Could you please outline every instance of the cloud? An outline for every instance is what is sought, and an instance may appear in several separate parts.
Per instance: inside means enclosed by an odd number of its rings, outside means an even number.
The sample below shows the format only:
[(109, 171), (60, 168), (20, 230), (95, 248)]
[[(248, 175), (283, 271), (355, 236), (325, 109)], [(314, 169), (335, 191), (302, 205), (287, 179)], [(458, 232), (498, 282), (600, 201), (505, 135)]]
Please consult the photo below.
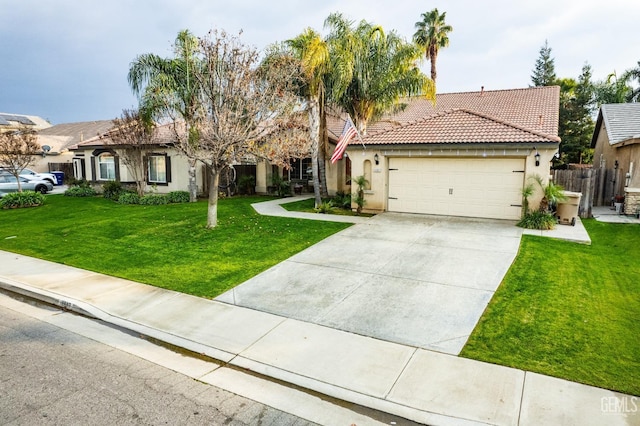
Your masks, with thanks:
[(625, 0), (596, 1), (592, 0), (540, 0), (533, 2), (452, 0), (427, 4), (418, 0), (369, 0), (306, 2), (291, 0), (272, 2), (249, 0), (220, 1), (182, 0), (112, 0), (107, 2), (70, 0), (43, 1), (39, 0), (22, 0), (3, 7), (0, 17), (0, 38), (3, 42), (3, 65), (0, 69), (0, 110), (48, 117), (57, 123), (62, 122), (112, 118), (136, 103), (126, 81), (129, 64), (139, 54), (152, 52), (164, 56), (172, 55), (172, 44), (179, 30), (190, 29), (195, 35), (204, 35), (210, 28), (222, 28), (234, 33), (242, 29), (244, 42), (261, 49), (271, 43), (293, 37), (309, 26), (323, 32), (323, 20), (332, 12), (339, 11), (351, 19), (372, 21), (409, 39), (421, 13), (436, 7), (447, 14), (447, 22), (454, 27), (450, 47), (441, 51), (438, 60), (438, 86), (441, 91), (479, 90), (482, 84), (488, 89), (526, 87), (541, 45), (548, 39), (555, 58), (557, 74), (561, 77), (577, 77), (584, 62), (592, 63), (595, 78), (603, 78), (614, 70), (621, 72), (637, 64), (639, 59), (640, 32), (636, 31), (640, 2)]

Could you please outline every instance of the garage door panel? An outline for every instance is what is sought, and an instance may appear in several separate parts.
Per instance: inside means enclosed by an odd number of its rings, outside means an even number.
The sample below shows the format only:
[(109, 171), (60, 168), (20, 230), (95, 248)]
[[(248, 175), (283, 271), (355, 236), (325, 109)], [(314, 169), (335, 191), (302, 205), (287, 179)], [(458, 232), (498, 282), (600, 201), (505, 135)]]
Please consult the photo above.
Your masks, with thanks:
[(523, 184), (523, 173), (513, 173), (524, 168), (524, 159), (503, 159), (417, 158), (391, 158), (389, 162), (390, 168), (389, 175), (389, 195), (388, 210), (402, 212), (510, 219), (519, 219), (521, 211), (521, 191)]

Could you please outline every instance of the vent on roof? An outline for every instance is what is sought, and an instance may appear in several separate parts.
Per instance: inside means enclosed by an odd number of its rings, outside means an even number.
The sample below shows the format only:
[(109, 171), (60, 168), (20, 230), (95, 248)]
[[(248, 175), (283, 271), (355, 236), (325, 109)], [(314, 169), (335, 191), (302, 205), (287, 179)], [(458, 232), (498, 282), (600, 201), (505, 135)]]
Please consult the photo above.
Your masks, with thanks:
[(544, 118), (542, 114), (540, 114), (539, 117), (539, 125), (541, 128), (544, 124)]
[(484, 86), (481, 86), (480, 96), (483, 96), (484, 94)]

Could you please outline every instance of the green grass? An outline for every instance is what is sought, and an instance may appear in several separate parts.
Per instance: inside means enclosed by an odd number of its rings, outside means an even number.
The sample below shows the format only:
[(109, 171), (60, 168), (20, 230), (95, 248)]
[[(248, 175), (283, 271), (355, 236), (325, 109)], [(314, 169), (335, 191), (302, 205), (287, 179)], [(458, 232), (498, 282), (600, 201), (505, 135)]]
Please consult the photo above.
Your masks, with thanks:
[[(291, 211), (307, 212), (312, 213), (316, 213), (314, 206), (315, 206), (315, 201), (312, 197), (308, 199), (302, 200), (284, 204), (280, 205), (286, 210)], [(355, 216), (357, 215), (354, 211), (335, 207), (334, 208), (331, 213), (337, 215)], [(365, 217), (370, 217), (374, 214), (361, 213), (360, 216)], [(327, 199), (322, 201), (328, 201)]]
[(490, 303), (463, 350), (461, 356), (531, 371), (640, 396), (640, 225), (599, 223), (593, 220), (583, 220), (593, 242), (590, 246), (532, 236), (523, 236), (519, 255)]
[(23, 254), (203, 297), (214, 297), (332, 234), (351, 225), (348, 224), (262, 216), (255, 213), (250, 204), (267, 198), (245, 197), (220, 200), (218, 208), (219, 227), (212, 230), (205, 229), (207, 202), (151, 206), (121, 205), (102, 198), (77, 198), (49, 195), (44, 206), (35, 208), (0, 210), (0, 249)]

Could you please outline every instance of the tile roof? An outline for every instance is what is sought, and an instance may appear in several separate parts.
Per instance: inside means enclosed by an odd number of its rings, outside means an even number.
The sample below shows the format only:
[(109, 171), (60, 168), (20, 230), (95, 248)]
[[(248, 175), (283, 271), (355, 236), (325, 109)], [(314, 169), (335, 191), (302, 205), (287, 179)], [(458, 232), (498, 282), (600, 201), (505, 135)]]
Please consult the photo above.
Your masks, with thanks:
[(611, 145), (630, 139), (640, 139), (640, 103), (624, 103), (620, 104), (602, 104), (594, 134), (596, 136), (602, 121), (604, 122), (608, 137)]
[[(448, 140), (454, 137), (464, 137), (466, 142), (538, 141), (543, 139), (547, 142), (559, 142), (558, 133), (559, 98), (560, 90), (558, 86), (528, 88), (503, 90), (449, 93), (437, 94), (435, 103), (423, 98), (410, 98), (406, 100), (406, 106), (402, 111), (384, 116), (379, 121), (369, 124), (365, 138), (365, 143), (383, 143), (382, 140), (391, 140), (392, 136), (387, 132), (399, 132), (393, 143), (435, 143), (435, 130), (430, 138), (431, 142), (418, 142), (412, 138), (419, 132), (424, 137), (427, 128), (418, 131), (418, 127), (439, 126)], [(344, 118), (340, 119), (330, 116), (327, 122), (330, 137), (338, 138), (344, 125)], [(456, 130), (455, 126), (463, 123), (466, 128)], [(406, 126), (411, 126), (411, 129), (401, 130)], [(420, 121), (422, 126), (415, 126)], [(438, 143), (445, 142), (439, 139)]]
[[(175, 140), (175, 136), (172, 124), (165, 124), (157, 126), (154, 130), (153, 136), (148, 145), (165, 145), (172, 144)], [(91, 147), (112, 146), (116, 145), (113, 140), (109, 136), (110, 127), (100, 134), (69, 147), (69, 149), (76, 150), (85, 147)]]
[(114, 126), (111, 120), (98, 120), (100, 121), (79, 122), (58, 124), (38, 132), (38, 142), (42, 145), (46, 144), (52, 146), (53, 150), (59, 152), (81, 142), (91, 139), (106, 132)]
[(385, 144), (431, 144), (435, 143), (442, 144), (482, 143), (540, 143), (559, 142), (559, 138), (546, 135), (542, 133), (533, 131), (475, 112), (464, 109), (450, 109), (452, 110), (437, 113), (425, 118), (402, 126), (380, 131), (364, 138), (365, 143), (370, 145)]

